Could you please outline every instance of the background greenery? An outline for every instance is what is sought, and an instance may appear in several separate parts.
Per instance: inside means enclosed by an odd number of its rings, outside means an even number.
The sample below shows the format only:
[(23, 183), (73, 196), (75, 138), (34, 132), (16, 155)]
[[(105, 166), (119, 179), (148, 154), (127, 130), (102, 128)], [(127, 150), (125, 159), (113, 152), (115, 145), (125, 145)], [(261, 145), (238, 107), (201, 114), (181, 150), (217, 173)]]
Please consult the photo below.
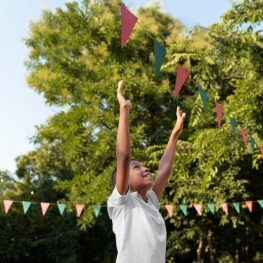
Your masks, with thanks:
[[(43, 218), (39, 205), (32, 205), (25, 215), (20, 203), (14, 203), (7, 215), (0, 209), (0, 257), (2, 263), (25, 262), (101, 262), (106, 263), (115, 262), (116, 254), (115, 240), (105, 206), (96, 218), (91, 204), (106, 205), (107, 199), (111, 192), (110, 175), (116, 164), (115, 147), (119, 107), (115, 96), (117, 83), (121, 79), (125, 79), (125, 96), (131, 100), (133, 105), (130, 123), (133, 157), (145, 163), (155, 175), (158, 163), (175, 122), (175, 109), (178, 104), (187, 114), (185, 127), (179, 141), (173, 171), (161, 202), (161, 212), (165, 219), (168, 234), (167, 247), (167, 262), (263, 262), (263, 211), (256, 202), (251, 214), (243, 203), (240, 214), (229, 204), (229, 215), (225, 215), (219, 205), (224, 202), (229, 203), (263, 199), (262, 160), (258, 147), (263, 144), (263, 79), (263, 39), (262, 34), (263, 0), (245, 0), (234, 5), (223, 17), (221, 22), (208, 28), (197, 26), (190, 31), (179, 21), (161, 12), (158, 4), (145, 8), (139, 8), (137, 13), (140, 23), (147, 31), (137, 25), (124, 49), (120, 49), (120, 12), (119, 2), (102, 0), (93, 1), (83, 0), (82, 4), (68, 3), (65, 10), (58, 9), (54, 12), (44, 11), (40, 19), (30, 24), (30, 35), (23, 40), (31, 50), (26, 65), (28, 71), (27, 82), (31, 88), (45, 97), (46, 103), (57, 107), (58, 113), (37, 128), (32, 140), (35, 144), (35, 150), (17, 158), (17, 181), (6, 171), (1, 171), (1, 198), (36, 202), (67, 203), (67, 209), (62, 217), (55, 206), (51, 206)], [(149, 34), (166, 47), (167, 55), (160, 75), (155, 79), (153, 41)], [(173, 95), (177, 62), (190, 72), (190, 76), (175, 101)], [(247, 132), (247, 139), (252, 135), (257, 144), (253, 156), (250, 146), (246, 149), (238, 129), (241, 125)], [(196, 83), (200, 84), (208, 95), (208, 112), (204, 111)], [(222, 126), (218, 130), (214, 101), (223, 106)], [(81, 218), (76, 217), (74, 203), (86, 204)], [(229, 120), (229, 115), (237, 121), (237, 138), (234, 137)], [(165, 210), (165, 204), (174, 204), (174, 214), (170, 219)], [(202, 216), (198, 216), (191, 204), (203, 204)], [(179, 209), (179, 204), (187, 204), (189, 207), (187, 217)], [(206, 206), (209, 202), (217, 205), (214, 216)]]

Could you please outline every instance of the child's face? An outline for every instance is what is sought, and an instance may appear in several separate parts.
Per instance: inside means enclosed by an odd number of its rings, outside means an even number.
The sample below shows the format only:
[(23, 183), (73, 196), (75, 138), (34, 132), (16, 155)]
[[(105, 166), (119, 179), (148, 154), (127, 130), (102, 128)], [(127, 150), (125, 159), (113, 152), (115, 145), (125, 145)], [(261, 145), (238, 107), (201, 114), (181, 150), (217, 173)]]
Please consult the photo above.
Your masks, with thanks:
[(143, 165), (143, 164), (136, 160), (132, 160), (130, 164), (130, 168), (129, 183), (132, 191), (135, 191), (147, 189), (147, 190), (153, 186), (153, 181), (152, 176), (149, 169)]

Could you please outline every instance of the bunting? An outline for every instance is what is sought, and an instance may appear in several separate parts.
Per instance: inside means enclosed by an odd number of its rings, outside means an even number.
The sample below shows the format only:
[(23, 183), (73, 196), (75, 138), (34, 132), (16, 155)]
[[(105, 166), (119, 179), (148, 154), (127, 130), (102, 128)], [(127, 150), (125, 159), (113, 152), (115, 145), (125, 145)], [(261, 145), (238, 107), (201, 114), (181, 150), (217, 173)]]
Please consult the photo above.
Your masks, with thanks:
[(167, 205), (165, 206), (170, 217), (172, 217), (173, 211), (173, 205)]
[(42, 202), (40, 203), (41, 207), (43, 216), (44, 216), (50, 204), (51, 203)]
[(235, 139), (237, 137), (236, 128), (236, 123), (234, 119), (229, 116), (230, 121), (231, 125), (234, 135)]
[(187, 205), (180, 205), (180, 208), (186, 217), (187, 214)]
[(166, 54), (166, 50), (164, 46), (163, 46), (155, 39), (154, 38), (154, 42), (155, 58), (155, 73), (156, 77), (159, 75), (160, 69)]
[(208, 207), (212, 214), (214, 214), (215, 211), (214, 206), (215, 208), (214, 204), (208, 204)]
[(180, 91), (184, 83), (189, 75), (189, 72), (183, 68), (179, 63), (178, 66), (176, 80), (174, 94), (174, 98), (176, 98)]
[(247, 146), (246, 134), (245, 130), (241, 127), (240, 126), (240, 130), (243, 140), (243, 141), (245, 145), (246, 148)]
[(31, 204), (31, 202), (23, 201), (22, 200), (23, 210), (25, 215), (28, 210)]
[(238, 213), (240, 213), (240, 204), (235, 202), (234, 204), (233, 202), (233, 205), (235, 209), (237, 212)]
[(6, 215), (7, 214), (13, 202), (13, 200), (4, 200), (4, 206)]
[(200, 95), (200, 96), (202, 100), (203, 105), (206, 113), (207, 111), (207, 97), (206, 93), (199, 84), (198, 87), (198, 88)]
[(121, 47), (123, 48), (127, 41), (138, 19), (138, 18), (131, 13), (122, 2), (121, 5)]
[(93, 205), (95, 216), (96, 214), (96, 218), (98, 216), (101, 208), (101, 206), (97, 205)]
[(252, 153), (252, 156), (254, 156), (254, 155), (255, 141), (253, 137), (251, 135), (250, 140)]
[(259, 200), (257, 201), (261, 207), (262, 209), (263, 207), (263, 200)]
[[(17, 202), (22, 203), (23, 207), (24, 214), (26, 214), (31, 204), (40, 204), (42, 209), (42, 215), (44, 216), (46, 213), (50, 205), (56, 205), (61, 215), (65, 212), (66, 204), (55, 204), (44, 202), (39, 202), (41, 203), (23, 201), (3, 200), (5, 211), (6, 215), (7, 214), (13, 202)], [(243, 202), (223, 203), (219, 205), (228, 216), (229, 211), (228, 210), (229, 205), (232, 205), (235, 209), (237, 213), (240, 213), (240, 203), (245, 203), (250, 213), (252, 213), (253, 209), (253, 203), (258, 203), (263, 210), (263, 200), (258, 200), (254, 201), (250, 200), (248, 200)], [(202, 204), (191, 204), (190, 207), (192, 207), (192, 205), (199, 216), (203, 215), (202, 214), (202, 210), (203, 206)], [(77, 217), (80, 217), (85, 206), (84, 204), (75, 204), (76, 211), (77, 215)], [(102, 207), (107, 207), (106, 205), (100, 206), (102, 205), (89, 205), (87, 206), (92, 206), (94, 210), (95, 215), (97, 218), (100, 212), (101, 208)], [(173, 217), (173, 213), (174, 205), (168, 204), (170, 205), (165, 205), (165, 207), (168, 213), (169, 217)], [(188, 205), (183, 204), (179, 205), (179, 206), (184, 215), (187, 216), (188, 209)], [(209, 203), (211, 204), (206, 204), (210, 211), (213, 215), (215, 212), (215, 204)]]
[(222, 114), (222, 108), (216, 101), (215, 104), (216, 110), (218, 122), (218, 128), (222, 127), (221, 126)]
[(77, 214), (77, 217), (80, 217), (81, 214), (83, 209), (84, 209), (84, 205), (80, 204), (76, 204), (75, 206)]
[(57, 205), (59, 210), (59, 211), (62, 216), (66, 207), (66, 205), (64, 204), (59, 204)]
[(222, 205), (221, 203), (221, 206), (223, 210), (227, 215), (228, 213), (228, 204), (227, 203), (223, 203)]
[(263, 146), (260, 146), (260, 150), (262, 158), (263, 161)]
[(200, 204), (195, 204), (194, 207), (196, 210), (199, 216), (201, 216), (202, 212), (201, 214), (202, 205)]
[(252, 201), (246, 201), (245, 203), (247, 206), (249, 211), (252, 212)]

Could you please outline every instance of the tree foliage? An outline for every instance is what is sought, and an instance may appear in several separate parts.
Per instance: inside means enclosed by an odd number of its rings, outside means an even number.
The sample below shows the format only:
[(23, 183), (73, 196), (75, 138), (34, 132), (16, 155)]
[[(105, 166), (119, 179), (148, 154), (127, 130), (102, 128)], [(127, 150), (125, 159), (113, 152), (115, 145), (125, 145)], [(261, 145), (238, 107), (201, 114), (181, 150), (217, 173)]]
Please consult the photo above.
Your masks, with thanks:
[[(28, 71), (27, 82), (31, 88), (44, 95), (47, 105), (56, 106), (59, 111), (42, 125), (37, 127), (36, 135), (32, 139), (36, 146), (35, 150), (17, 158), (17, 182), (13, 182), (10, 174), (2, 171), (1, 199), (21, 200), (38, 202), (67, 203), (66, 213), (62, 217), (53, 205), (45, 216), (41, 215), (39, 206), (31, 206), (26, 215), (22, 213), (21, 205), (15, 202), (7, 215), (2, 211), (0, 215), (1, 224), (9, 226), (1, 230), (1, 241), (0, 250), (3, 262), (115, 262), (116, 250), (114, 238), (105, 205), (111, 192), (110, 177), (116, 163), (115, 146), (118, 118), (118, 104), (116, 98), (116, 84), (121, 79), (125, 79), (125, 94), (133, 104), (130, 123), (133, 157), (147, 164), (154, 174), (175, 121), (175, 109), (178, 104), (187, 114), (184, 131), (178, 143), (173, 172), (161, 201), (161, 212), (165, 218), (168, 233), (167, 248), (167, 262), (261, 262), (263, 257), (262, 242), (262, 210), (255, 202), (251, 214), (243, 203), (240, 214), (236, 213), (231, 203), (262, 199), (262, 161), (258, 146), (262, 145), (263, 88), (262, 75), (262, 35), (258, 27), (262, 18), (262, 0), (244, 1), (236, 4), (222, 17), (222, 21), (207, 28), (197, 26), (189, 31), (177, 20), (161, 12), (159, 3), (136, 11), (142, 28), (137, 24), (124, 49), (120, 49), (120, 14), (118, 1), (93, 1), (85, 0), (81, 3), (67, 3), (65, 9), (59, 8), (54, 12), (45, 10), (39, 20), (30, 24), (30, 35), (24, 40), (30, 51), (26, 64)], [(153, 41), (151, 37), (155, 38), (167, 48), (167, 55), (160, 76), (155, 79)], [(190, 76), (184, 85), (177, 99), (173, 100), (173, 93), (177, 63), (181, 64), (190, 72)], [(246, 149), (240, 134), (235, 139), (229, 121), (229, 115), (237, 121), (237, 131), (241, 126), (246, 130), (248, 142), (251, 135), (256, 140), (256, 147), (253, 156), (250, 146)], [(214, 102), (218, 102), (223, 108), (222, 126), (218, 130)], [(201, 99), (197, 89), (198, 84), (206, 91), (208, 100), (208, 112), (204, 111)], [(86, 204), (82, 216), (76, 220), (74, 204)], [(174, 215), (169, 219), (164, 208), (166, 204), (174, 204)], [(193, 204), (203, 204), (202, 216), (197, 216)], [(93, 204), (102, 205), (99, 217), (94, 216)], [(225, 214), (219, 206), (226, 201), (229, 205), (229, 215)], [(179, 207), (180, 203), (188, 206), (188, 215), (184, 216)], [(215, 215), (209, 211), (207, 204), (215, 204)]]

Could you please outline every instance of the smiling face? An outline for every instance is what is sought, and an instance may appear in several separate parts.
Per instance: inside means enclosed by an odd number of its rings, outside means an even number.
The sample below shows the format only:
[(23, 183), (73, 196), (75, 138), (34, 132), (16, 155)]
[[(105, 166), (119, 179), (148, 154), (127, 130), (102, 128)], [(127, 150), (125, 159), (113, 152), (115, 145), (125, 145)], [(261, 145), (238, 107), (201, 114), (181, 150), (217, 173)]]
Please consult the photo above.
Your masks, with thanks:
[(143, 165), (143, 164), (136, 160), (131, 160), (130, 165), (130, 170), (129, 181), (131, 192), (143, 190), (147, 190), (153, 186), (153, 181), (152, 176), (149, 169)]

